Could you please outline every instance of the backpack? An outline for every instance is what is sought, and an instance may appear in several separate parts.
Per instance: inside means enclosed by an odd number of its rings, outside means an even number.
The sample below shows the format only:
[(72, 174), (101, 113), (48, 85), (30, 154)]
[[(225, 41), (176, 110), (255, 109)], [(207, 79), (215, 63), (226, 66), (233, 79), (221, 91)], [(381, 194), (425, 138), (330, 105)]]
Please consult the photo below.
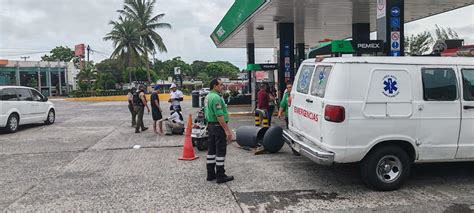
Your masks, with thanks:
[(133, 94), (133, 105), (136, 106), (144, 106), (142, 100), (140, 98), (139, 94), (144, 91), (135, 91)]

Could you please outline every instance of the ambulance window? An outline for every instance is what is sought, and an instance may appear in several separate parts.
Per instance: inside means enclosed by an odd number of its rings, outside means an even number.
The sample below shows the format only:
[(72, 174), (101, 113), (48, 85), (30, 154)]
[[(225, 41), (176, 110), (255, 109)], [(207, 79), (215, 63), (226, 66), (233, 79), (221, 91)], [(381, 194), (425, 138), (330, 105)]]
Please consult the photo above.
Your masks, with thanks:
[(311, 90), (311, 95), (323, 98), (325, 94), (326, 87), (329, 76), (332, 66), (317, 66), (312, 79)]
[(463, 82), (464, 100), (469, 101), (474, 101), (474, 69), (462, 69)]
[(297, 92), (307, 94), (309, 90), (312, 74), (313, 74), (315, 66), (308, 65), (304, 65), (301, 70), (300, 73), (297, 84)]
[(457, 99), (457, 82), (455, 73), (453, 69), (449, 68), (422, 68), (422, 75), (424, 96), (424, 100), (429, 101), (453, 101)]

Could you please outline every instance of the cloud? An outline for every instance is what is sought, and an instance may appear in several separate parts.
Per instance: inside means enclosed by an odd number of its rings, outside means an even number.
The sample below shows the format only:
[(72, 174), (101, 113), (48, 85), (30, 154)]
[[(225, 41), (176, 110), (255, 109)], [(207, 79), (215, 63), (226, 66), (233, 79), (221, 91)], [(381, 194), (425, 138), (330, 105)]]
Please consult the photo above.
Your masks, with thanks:
[[(111, 30), (109, 20), (116, 20), (118, 16), (117, 10), (122, 8), (124, 0), (43, 0), (39, 1), (25, 0), (0, 0), (2, 11), (0, 15), (0, 58), (4, 57), (14, 60), (18, 60), (20, 56), (29, 55), (31, 60), (39, 60), (41, 56), (55, 47), (60, 45), (72, 47), (76, 44), (83, 43), (90, 45), (93, 50), (99, 51), (92, 54), (90, 59), (97, 62), (108, 57), (113, 50), (112, 42), (103, 40), (104, 36)], [(186, 62), (190, 63), (195, 60), (204, 60), (208, 61), (223, 60), (229, 61), (244, 69), (246, 62), (246, 49), (221, 49), (216, 48), (209, 36), (235, 0), (158, 0), (155, 9), (155, 14), (162, 13), (166, 14), (162, 21), (172, 24), (172, 30), (162, 29), (158, 30), (170, 52), (156, 55), (158, 59), (165, 60), (180, 55)], [(466, 39), (466, 43), (474, 43), (474, 5), (451, 12), (435, 16), (431, 18), (410, 23), (406, 25), (406, 33), (409, 34), (434, 29), (435, 23), (441, 26), (449, 26), (459, 33), (461, 37)], [(273, 61), (274, 49), (256, 49), (256, 63), (264, 63), (268, 60)], [(42, 49), (46, 52), (36, 54), (31, 53)]]

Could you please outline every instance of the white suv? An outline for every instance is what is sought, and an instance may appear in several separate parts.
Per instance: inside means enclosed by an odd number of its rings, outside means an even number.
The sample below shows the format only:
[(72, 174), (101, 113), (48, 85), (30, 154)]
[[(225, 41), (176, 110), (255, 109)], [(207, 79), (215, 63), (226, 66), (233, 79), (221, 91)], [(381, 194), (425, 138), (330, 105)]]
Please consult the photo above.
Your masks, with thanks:
[(55, 123), (55, 109), (53, 104), (39, 92), (33, 88), (17, 86), (0, 86), (0, 128), (5, 128), (8, 132), (12, 133), (18, 130), (19, 125), (42, 122), (49, 124)]
[(305, 60), (298, 71), (293, 88), (290, 95), (291, 103), (289, 110), (289, 130), (284, 130), (284, 138), (294, 151), (320, 164), (347, 163), (360, 162), (361, 174), (365, 182), (379, 190), (390, 190), (397, 189), (409, 175), (412, 163), (437, 162), (474, 161), (474, 58), (458, 57), (353, 57), (349, 58), (329, 58), (317, 63), (314, 59)]

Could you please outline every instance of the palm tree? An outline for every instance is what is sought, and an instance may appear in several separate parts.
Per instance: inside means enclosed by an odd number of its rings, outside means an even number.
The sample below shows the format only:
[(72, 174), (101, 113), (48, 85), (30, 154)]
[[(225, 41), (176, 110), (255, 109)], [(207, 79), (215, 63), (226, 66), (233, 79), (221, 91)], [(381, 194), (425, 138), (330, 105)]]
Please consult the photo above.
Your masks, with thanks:
[[(113, 25), (112, 31), (107, 34), (103, 39), (107, 41), (112, 39), (115, 49), (110, 58), (120, 58), (124, 63), (124, 67), (131, 67), (135, 66), (140, 59), (140, 54), (145, 53), (146, 48), (141, 41), (142, 32), (136, 27), (138, 23), (135, 21), (127, 18), (119, 17), (119, 21), (110, 21), (109, 25)], [(129, 70), (129, 84), (132, 80), (131, 73)]]
[(170, 29), (171, 25), (167, 23), (161, 23), (160, 20), (166, 15), (163, 13), (153, 16), (153, 11), (156, 0), (125, 0), (123, 10), (117, 10), (120, 14), (138, 23), (138, 27), (141, 33), (141, 42), (145, 48), (145, 54), (147, 70), (147, 76), (148, 82), (151, 82), (150, 72), (149, 68), (148, 57), (148, 53), (155, 53), (157, 49), (160, 52), (167, 52), (167, 49), (164, 43), (162, 37), (155, 30), (162, 28), (166, 28)]
[(86, 65), (85, 69), (83, 69), (79, 72), (77, 76), (78, 80), (82, 83), (87, 82), (87, 91), (90, 91), (91, 85), (93, 80), (95, 80), (97, 74), (95, 70), (89, 65)]

